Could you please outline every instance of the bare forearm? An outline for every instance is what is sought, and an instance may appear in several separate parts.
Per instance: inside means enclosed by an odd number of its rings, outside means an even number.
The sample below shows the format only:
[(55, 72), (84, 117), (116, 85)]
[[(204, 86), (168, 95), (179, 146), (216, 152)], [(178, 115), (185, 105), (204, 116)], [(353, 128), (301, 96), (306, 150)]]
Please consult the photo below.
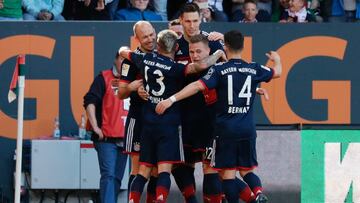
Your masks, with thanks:
[(86, 108), (87, 115), (90, 123), (93, 129), (98, 127), (98, 124), (96, 118), (96, 109), (94, 104), (89, 104)]
[(121, 84), (119, 87), (118, 98), (121, 99), (125, 99), (129, 97), (131, 92), (128, 90), (127, 85), (122, 86)]
[(198, 81), (196, 81), (191, 83), (185, 87), (180, 91), (174, 95), (176, 101), (179, 101), (186, 98), (191, 96), (195, 94), (200, 91), (204, 90), (205, 89), (202, 84)]
[(192, 63), (188, 65), (187, 72), (185, 73), (190, 74), (200, 72), (215, 64), (223, 54), (223, 51), (219, 50), (218, 49), (215, 53), (205, 58), (202, 62)]
[(280, 60), (276, 61), (274, 61), (274, 65), (273, 70), (274, 68), (274, 74), (273, 78), (279, 78), (281, 76), (282, 70), (282, 65)]
[(222, 56), (223, 52), (224, 51), (218, 50), (216, 52), (208, 57), (206, 61), (207, 63), (206, 62), (207, 67), (214, 65), (219, 59)]

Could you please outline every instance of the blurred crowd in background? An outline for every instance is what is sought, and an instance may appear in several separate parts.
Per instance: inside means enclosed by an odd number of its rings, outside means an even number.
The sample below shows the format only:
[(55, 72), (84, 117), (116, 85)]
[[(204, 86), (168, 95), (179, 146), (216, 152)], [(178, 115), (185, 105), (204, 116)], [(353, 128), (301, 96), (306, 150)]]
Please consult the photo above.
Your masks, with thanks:
[(198, 4), (201, 10), (203, 22), (232, 22), (245, 23), (268, 22), (278, 22), (282, 23), (295, 22), (301, 23), (308, 22), (357, 22), (360, 18), (360, 0), (190, 0), (88, 0), (0, 0), (0, 20), (6, 21), (15, 20), (30, 20), (55, 21), (78, 20), (84, 20), (131, 21), (145, 20), (152, 21), (170, 21), (179, 18), (179, 11), (183, 4), (193, 1)]

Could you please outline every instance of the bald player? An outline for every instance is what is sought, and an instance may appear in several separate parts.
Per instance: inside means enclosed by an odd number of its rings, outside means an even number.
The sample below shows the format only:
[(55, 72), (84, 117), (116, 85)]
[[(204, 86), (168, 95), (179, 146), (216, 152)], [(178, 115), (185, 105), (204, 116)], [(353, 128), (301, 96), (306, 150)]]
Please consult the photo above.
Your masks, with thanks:
[[(122, 99), (130, 97), (130, 107), (126, 122), (125, 135), (126, 136), (125, 143), (125, 153), (129, 154), (131, 162), (131, 169), (128, 186), (130, 189), (130, 185), (134, 177), (138, 174), (139, 166), (139, 154), (141, 149), (140, 136), (143, 127), (142, 118), (143, 116), (142, 111), (143, 105), (145, 101), (139, 97), (134, 88), (138, 86), (134, 83), (135, 87), (128, 84), (142, 77), (139, 71), (135, 66), (135, 64), (126, 59), (125, 59), (121, 67), (121, 73), (119, 89), (119, 98)], [(150, 53), (155, 49), (156, 43), (156, 32), (152, 25), (147, 21), (139, 21), (133, 26), (133, 30), (135, 38), (140, 44), (135, 51), (137, 53)], [(146, 202), (150, 203), (155, 200), (155, 191), (157, 179), (156, 170), (151, 177), (147, 189)]]

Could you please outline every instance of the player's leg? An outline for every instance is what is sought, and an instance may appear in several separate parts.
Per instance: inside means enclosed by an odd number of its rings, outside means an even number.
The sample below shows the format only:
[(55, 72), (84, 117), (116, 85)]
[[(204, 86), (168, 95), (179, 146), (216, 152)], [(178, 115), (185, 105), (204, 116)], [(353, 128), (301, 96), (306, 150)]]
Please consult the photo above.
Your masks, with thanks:
[(125, 148), (124, 153), (126, 153), (130, 155), (130, 162), (131, 168), (129, 180), (128, 184), (128, 188), (130, 188), (131, 183), (134, 178), (138, 173), (139, 169), (139, 162), (140, 142), (140, 138), (141, 134), (142, 124), (139, 119), (135, 119), (135, 117), (130, 117), (130, 116), (126, 118), (125, 131)]
[(210, 163), (214, 156), (215, 140), (211, 139), (213, 140), (208, 140), (206, 146), (206, 150), (203, 155), (203, 171), (204, 175), (203, 184), (203, 201), (206, 203), (211, 203), (222, 202), (223, 191), (222, 188), (222, 182), (217, 170), (216, 170), (210, 166)]
[(142, 165), (140, 165), (139, 169), (139, 173), (136, 175), (131, 184), (129, 198), (129, 202), (135, 203), (139, 203), (140, 201), (141, 195), (143, 191), (143, 189), (147, 181), (150, 176), (152, 166)]
[(179, 189), (183, 195), (186, 203), (197, 203), (196, 194), (196, 186), (194, 174), (196, 160), (194, 152), (193, 154), (192, 141), (192, 133), (194, 133), (191, 124), (184, 122), (182, 128), (182, 136), (184, 143), (183, 149), (185, 157), (185, 164), (174, 164), (172, 171), (172, 174)]
[[(133, 180), (131, 184), (130, 189), (129, 202), (133, 202), (136, 203), (140, 201), (140, 199), (144, 186), (149, 178), (152, 168), (156, 165), (157, 161), (156, 154), (156, 147), (153, 134), (157, 132), (152, 131), (151, 125), (145, 125), (143, 126), (143, 130), (141, 137), (141, 141), (142, 147), (140, 152), (139, 165), (140, 165), (138, 173)], [(146, 136), (142, 136), (143, 135), (148, 135)]]
[(263, 193), (263, 190), (260, 178), (253, 172), (253, 169), (257, 167), (258, 163), (257, 161), (256, 150), (256, 138), (252, 138), (254, 139), (244, 140), (239, 142), (238, 148), (238, 152), (240, 155), (238, 158), (239, 167), (239, 171), (241, 176), (251, 189), (254, 194), (255, 194), (256, 198), (262, 200), (258, 202), (265, 202), (268, 200), (267, 199)]
[(157, 167), (153, 167), (151, 172), (151, 176), (149, 180), (149, 182), (147, 186), (147, 192), (146, 199), (146, 203), (152, 203), (156, 201), (156, 188), (158, 177), (158, 172)]
[[(172, 174), (179, 189), (183, 195), (186, 203), (195, 203), (197, 202), (196, 198), (195, 179), (194, 175), (195, 165), (192, 161), (189, 160), (191, 150), (187, 150), (189, 151), (185, 153), (185, 160), (187, 160), (186, 164), (175, 164), (172, 170)], [(183, 149), (186, 150), (186, 148)]]
[(236, 169), (226, 169), (221, 172), (222, 180), (222, 184), (223, 190), (225, 194), (226, 199), (228, 202), (229, 203), (238, 203), (239, 201), (239, 188), (236, 181), (235, 182), (236, 173)]
[(157, 149), (158, 171), (159, 174), (157, 183), (156, 192), (157, 202), (166, 202), (170, 187), (171, 184), (170, 175), (172, 167), (172, 164), (177, 164), (184, 163), (184, 157), (182, 139), (180, 131), (182, 131), (178, 125), (166, 125), (159, 127), (158, 140), (157, 146), (158, 145)]
[(217, 138), (215, 143), (214, 152), (214, 156), (211, 161), (211, 165), (217, 170), (221, 170), (220, 175), (222, 179), (222, 189), (225, 195), (226, 199), (229, 203), (235, 203), (239, 202), (239, 188), (235, 180), (237, 169), (237, 143), (232, 140), (228, 140)]
[(204, 203), (221, 203), (222, 201), (222, 183), (220, 178), (218, 172), (211, 167), (208, 162), (204, 162), (203, 165), (203, 171), (204, 175), (203, 182), (203, 199)]
[[(240, 174), (243, 178), (243, 180), (247, 183), (251, 190), (254, 195), (255, 193), (256, 202), (263, 203), (267, 202), (267, 197), (263, 194), (263, 190), (261, 181), (259, 177), (252, 171), (254, 170), (239, 170)], [(245, 195), (244, 193), (242, 194), (240, 192), (240, 195)], [(248, 193), (247, 191), (246, 193)]]
[(247, 203), (253, 203), (255, 199), (255, 195), (254, 194), (248, 185), (242, 180), (236, 177), (235, 180), (236, 183), (238, 187), (239, 195), (240, 199)]
[(172, 164), (170, 163), (162, 163), (158, 164), (158, 177), (156, 189), (156, 202), (161, 203), (165, 203), (167, 199), (169, 192), (171, 184), (170, 174), (171, 172)]
[(130, 175), (129, 177), (128, 188), (130, 188), (130, 186), (133, 180), (138, 173), (139, 169), (139, 154), (137, 154), (133, 153), (135, 154), (130, 154), (130, 160), (131, 164), (130, 162), (131, 168)]

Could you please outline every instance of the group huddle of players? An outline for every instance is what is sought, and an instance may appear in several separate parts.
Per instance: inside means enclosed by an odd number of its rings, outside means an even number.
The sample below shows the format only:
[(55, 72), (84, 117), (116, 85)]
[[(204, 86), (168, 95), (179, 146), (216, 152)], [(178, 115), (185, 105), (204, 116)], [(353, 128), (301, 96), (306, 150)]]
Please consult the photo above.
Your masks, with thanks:
[[(274, 67), (270, 68), (254, 63), (248, 63), (240, 58), (244, 43), (244, 37), (240, 32), (235, 30), (222, 34), (215, 32), (209, 34), (200, 30), (200, 10), (196, 3), (188, 3), (181, 9), (180, 22), (185, 32), (181, 37), (171, 30), (162, 30), (157, 36), (152, 25), (146, 21), (139, 21), (133, 26), (134, 34), (140, 44), (134, 52), (124, 47), (120, 48), (119, 53), (125, 59), (121, 67), (121, 74), (119, 86), (119, 99), (130, 97), (130, 107), (126, 123), (125, 152), (129, 153), (131, 158), (131, 174), (129, 182), (129, 202), (139, 203), (145, 184), (149, 181), (147, 188), (146, 202), (166, 202), (171, 183), (170, 174), (172, 174), (187, 203), (200, 202), (196, 199), (194, 171), (195, 163), (202, 162), (204, 176), (203, 183), (203, 202), (215, 203), (222, 202), (224, 197), (229, 203), (237, 202), (241, 199), (246, 202), (267, 202), (267, 198), (263, 193), (260, 178), (252, 171), (258, 165), (256, 155), (256, 131), (253, 115), (253, 105), (256, 93), (262, 94), (264, 90), (256, 88), (260, 82), (267, 82), (274, 78), (280, 77), (281, 71), (280, 57), (275, 51), (267, 54), (268, 58), (274, 62)], [(235, 177), (238, 171), (242, 179)]]

